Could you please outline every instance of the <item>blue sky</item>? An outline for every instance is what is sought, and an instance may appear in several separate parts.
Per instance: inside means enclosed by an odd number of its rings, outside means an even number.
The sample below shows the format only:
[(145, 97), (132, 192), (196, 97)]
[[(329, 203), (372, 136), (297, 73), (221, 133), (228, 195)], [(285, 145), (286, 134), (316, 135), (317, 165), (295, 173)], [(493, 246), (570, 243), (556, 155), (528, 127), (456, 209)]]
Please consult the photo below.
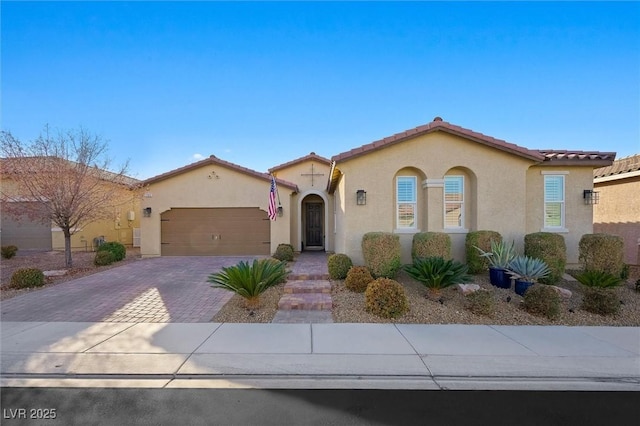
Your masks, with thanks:
[(209, 154), (260, 171), (313, 152), (327, 157), (431, 121), (434, 117), (530, 148), (616, 151), (620, 157), (640, 152), (640, 2), (588, 3), (381, 2), (187, 3), (159, 2), (1, 2), (2, 128), (27, 141), (36, 137), (45, 124), (62, 129), (83, 126), (109, 140), (109, 152), (117, 164), (129, 159), (131, 175), (144, 179), (190, 163)]

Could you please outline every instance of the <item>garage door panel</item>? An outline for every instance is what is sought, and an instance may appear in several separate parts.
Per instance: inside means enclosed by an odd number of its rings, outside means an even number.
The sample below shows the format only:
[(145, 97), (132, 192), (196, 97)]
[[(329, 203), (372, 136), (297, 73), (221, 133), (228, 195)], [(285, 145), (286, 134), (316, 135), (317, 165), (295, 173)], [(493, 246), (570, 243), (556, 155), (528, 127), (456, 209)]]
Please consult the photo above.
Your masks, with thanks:
[[(51, 221), (45, 218), (48, 213), (45, 207), (31, 206), (30, 209), (41, 209), (40, 215), (43, 219), (38, 220), (25, 215), (20, 218), (13, 217), (4, 213), (4, 207), (2, 215), (0, 234), (2, 241), (2, 245), (15, 245), (20, 249), (27, 249), (52, 250), (52, 240)], [(22, 204), (32, 204), (29, 201)]]
[(209, 209), (195, 208), (176, 208), (161, 214), (161, 255), (250, 255), (269, 254), (270, 248), (270, 225), (266, 212), (256, 208), (213, 208)]

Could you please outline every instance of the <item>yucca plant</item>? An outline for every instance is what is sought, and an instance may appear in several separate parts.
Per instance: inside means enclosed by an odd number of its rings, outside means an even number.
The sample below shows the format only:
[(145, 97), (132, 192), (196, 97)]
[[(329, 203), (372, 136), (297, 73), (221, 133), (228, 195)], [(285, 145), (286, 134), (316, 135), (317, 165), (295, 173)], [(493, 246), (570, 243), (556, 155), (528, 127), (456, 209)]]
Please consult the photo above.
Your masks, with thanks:
[(440, 257), (429, 257), (425, 258), (416, 258), (412, 264), (405, 265), (404, 270), (413, 278), (421, 282), (429, 291), (433, 296), (437, 296), (441, 289), (451, 286), (458, 283), (467, 283), (472, 281), (472, 277), (467, 274), (468, 269), (467, 266), (454, 260), (445, 260)]
[(582, 284), (588, 287), (609, 288), (613, 288), (621, 284), (622, 280), (620, 277), (604, 271), (589, 270), (576, 275), (575, 278)]
[(486, 257), (489, 261), (491, 266), (495, 268), (506, 269), (510, 263), (516, 256), (515, 247), (515, 240), (510, 245), (503, 241), (496, 242), (495, 240), (491, 240), (491, 252), (486, 252), (477, 246), (473, 246), (480, 252), (481, 257)]
[(508, 272), (514, 279), (534, 283), (540, 279), (548, 276), (551, 272), (547, 264), (543, 261), (539, 259), (521, 255), (515, 257), (510, 263), (508, 267)]
[(237, 265), (229, 267), (223, 267), (220, 272), (209, 275), (208, 282), (213, 283), (212, 288), (219, 288), (233, 292), (244, 298), (246, 307), (250, 309), (258, 308), (260, 304), (260, 295), (271, 286), (285, 281), (288, 274), (286, 267), (286, 262), (272, 259), (255, 259), (252, 264), (241, 260)]

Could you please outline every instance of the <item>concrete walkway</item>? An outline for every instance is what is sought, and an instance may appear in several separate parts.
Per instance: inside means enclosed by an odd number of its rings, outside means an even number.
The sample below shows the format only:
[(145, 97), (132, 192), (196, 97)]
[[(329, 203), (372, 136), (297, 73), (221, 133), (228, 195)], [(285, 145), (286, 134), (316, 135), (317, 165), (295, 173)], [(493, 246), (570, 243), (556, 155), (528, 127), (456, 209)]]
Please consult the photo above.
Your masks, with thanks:
[(2, 322), (1, 327), (1, 386), (8, 387), (133, 387), (212, 388), (218, 387), (303, 388), (445, 389), (603, 390), (640, 390), (640, 327), (495, 326), (473, 325), (316, 324), (123, 323)]

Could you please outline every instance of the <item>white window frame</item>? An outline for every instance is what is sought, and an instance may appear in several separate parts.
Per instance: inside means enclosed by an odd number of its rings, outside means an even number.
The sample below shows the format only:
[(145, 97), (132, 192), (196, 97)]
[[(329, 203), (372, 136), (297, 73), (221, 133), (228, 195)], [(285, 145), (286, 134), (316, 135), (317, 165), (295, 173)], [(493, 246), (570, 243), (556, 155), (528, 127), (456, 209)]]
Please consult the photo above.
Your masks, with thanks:
[[(407, 231), (413, 231), (417, 230), (418, 207), (417, 202), (417, 176), (396, 176), (396, 196), (395, 194), (396, 202), (396, 230), (400, 232)], [(408, 180), (412, 181), (413, 189), (413, 201), (399, 201), (399, 184), (401, 180)], [(413, 206), (413, 225), (411, 226), (401, 225), (400, 212), (400, 205), (406, 205), (408, 204)]]
[[(465, 230), (465, 175), (447, 175), (444, 177), (443, 196), (443, 228), (447, 230)], [(461, 184), (462, 201), (447, 201), (446, 198), (447, 193), (446, 190), (446, 181), (451, 178), (461, 179), (462, 186)], [(458, 204), (460, 207), (460, 224), (456, 226), (448, 226), (446, 222), (447, 210), (447, 204)]]
[[(551, 232), (568, 232), (565, 226), (566, 210), (566, 182), (565, 175), (568, 173), (563, 173), (544, 173), (543, 178), (543, 226), (542, 231)], [(560, 200), (547, 200), (547, 180), (552, 178), (553, 179), (560, 179), (561, 183), (562, 196)], [(548, 223), (547, 204), (560, 204), (560, 225), (552, 225)]]

